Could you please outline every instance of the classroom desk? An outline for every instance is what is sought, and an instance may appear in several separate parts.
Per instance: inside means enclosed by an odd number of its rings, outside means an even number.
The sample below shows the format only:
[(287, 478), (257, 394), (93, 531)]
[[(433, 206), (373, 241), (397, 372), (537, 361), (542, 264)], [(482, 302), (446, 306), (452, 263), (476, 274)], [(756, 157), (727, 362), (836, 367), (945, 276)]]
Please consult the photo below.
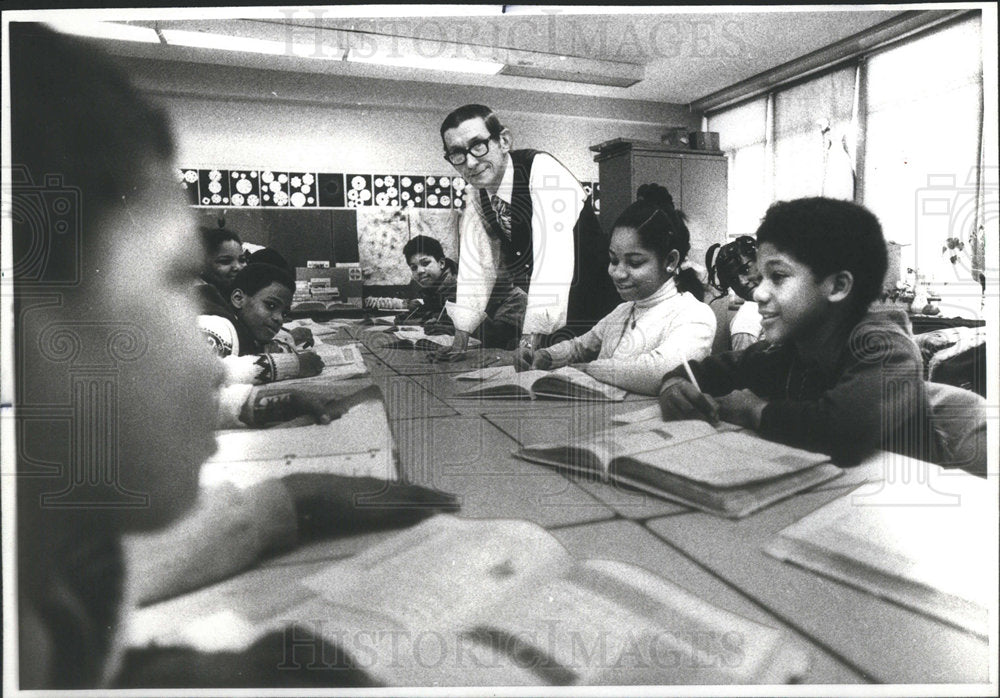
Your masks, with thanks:
[[(361, 342), (372, 379), (383, 391), (403, 475), (414, 482), (456, 493), (461, 501), (463, 518), (526, 518), (548, 529), (569, 551), (582, 558), (609, 558), (640, 565), (690, 590), (710, 603), (787, 632), (813, 657), (807, 683), (980, 683), (988, 681), (988, 643), (910, 610), (767, 556), (762, 550), (776, 532), (825, 503), (883, 475), (879, 456), (840, 477), (737, 521), (716, 517), (646, 494), (591, 481), (518, 460), (511, 455), (520, 445), (545, 440), (575, 439), (604, 426), (617, 414), (651, 404), (653, 399), (634, 395), (621, 404), (551, 401), (470, 400), (456, 397), (455, 373), (471, 370), (497, 353), (479, 349), (457, 364), (429, 364), (423, 351), (378, 352), (382, 341), (360, 325), (340, 328), (322, 339), (330, 343)], [(250, 626), (283, 620), (303, 592), (295, 581), (393, 534), (385, 531), (356, 537), (324, 540), (263, 562), (254, 569), (223, 582), (142, 610), (137, 642), (148, 635), (186, 640), (200, 625), (210, 624), (214, 647), (238, 647), (252, 640)], [(364, 384), (365, 379), (353, 379), (337, 390)]]

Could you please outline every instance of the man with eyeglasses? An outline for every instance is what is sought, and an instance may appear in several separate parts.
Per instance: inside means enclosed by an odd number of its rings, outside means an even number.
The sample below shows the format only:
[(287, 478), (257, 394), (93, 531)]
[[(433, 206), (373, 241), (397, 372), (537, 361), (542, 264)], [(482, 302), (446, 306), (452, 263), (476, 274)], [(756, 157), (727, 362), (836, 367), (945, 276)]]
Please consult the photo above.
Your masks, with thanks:
[(534, 349), (557, 340), (553, 335), (576, 335), (585, 332), (619, 303), (607, 272), (607, 240), (578, 180), (550, 154), (533, 150), (512, 150), (512, 135), (488, 106), (469, 104), (455, 110), (446, 117), (440, 129), (446, 159), (475, 190), (460, 223), (460, 246), (456, 302), (446, 306), (457, 332), (452, 346), (438, 351), (434, 359), (453, 360), (466, 351), (468, 339), (485, 317), (485, 308), (495, 284), (509, 282), (527, 291), (528, 299), (519, 346)]

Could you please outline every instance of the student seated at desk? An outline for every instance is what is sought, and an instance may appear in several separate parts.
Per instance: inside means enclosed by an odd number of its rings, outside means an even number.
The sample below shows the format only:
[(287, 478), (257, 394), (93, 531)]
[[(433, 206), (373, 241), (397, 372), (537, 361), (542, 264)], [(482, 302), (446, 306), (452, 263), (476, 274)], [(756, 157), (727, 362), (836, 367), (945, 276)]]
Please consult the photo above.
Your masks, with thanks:
[[(275, 336), (276, 340), (300, 349), (308, 348), (316, 344), (311, 329), (304, 327), (287, 327), (283, 326)], [(295, 270), (279, 252), (273, 248), (267, 247), (260, 247), (249, 254), (246, 259), (248, 264), (269, 264), (287, 270), (294, 280)]]
[(297, 352), (294, 346), (276, 339), (294, 292), (294, 281), (287, 270), (268, 264), (250, 264), (241, 270), (233, 280), (230, 295), (229, 311), (199, 315), (198, 325), (216, 354), (225, 361), (230, 383), (248, 383), (257, 384), (320, 374), (323, 367), (322, 359), (313, 352)]
[(878, 219), (865, 208), (842, 200), (809, 198), (772, 204), (757, 231), (758, 265), (763, 278), (754, 292), (766, 338), (742, 351), (722, 353), (689, 365), (697, 385), (690, 383), (683, 366), (665, 374), (659, 397), (664, 419), (698, 418), (720, 419), (753, 428), (766, 438), (829, 455), (842, 465), (856, 464), (878, 448), (933, 461), (936, 453), (920, 354), (909, 331), (905, 316), (868, 310), (880, 290), (887, 266), (887, 248)]
[[(215, 450), (216, 389), (222, 381), (221, 369), (198, 336), (192, 285), (201, 268), (193, 224), (175, 183), (172, 139), (164, 116), (140, 99), (114, 65), (83, 42), (60, 37), (42, 24), (11, 23), (11, 157), (34, 176), (55, 172), (79, 195), (74, 245), (54, 246), (41, 271), (25, 264), (15, 267), (16, 343), (18, 437), (17, 476), (3, 482), (16, 488), (17, 521), (18, 685), (21, 690), (97, 688), (111, 684), (116, 672), (118, 622), (130, 601), (154, 599), (226, 576), (269, 552), (293, 544), (296, 538), (422, 518), (449, 501), (442, 494), (403, 485), (388, 488), (394, 502), (412, 500), (418, 506), (353, 507), (353, 494), (381, 491), (385, 483), (329, 476), (292, 476), (240, 492), (198, 488), (200, 465)], [(366, 678), (343, 652), (323, 656), (337, 659), (337, 671), (279, 671), (286, 657), (279, 642), (262, 641), (245, 653), (225, 653), (225, 658), (159, 647), (131, 656), (129, 677), (141, 686), (157, 656), (169, 653), (172, 664), (157, 675), (157, 685), (236, 686), (362, 684)], [(21, 217), (12, 223), (12, 249), (17, 259), (27, 259), (39, 241), (34, 219)], [(38, 190), (21, 188), (12, 194), (16, 206), (30, 206)], [(104, 372), (80, 377), (78, 355), (86, 367), (98, 361)], [(46, 410), (55, 400), (71, 405), (70, 412)], [(160, 264), (135, 264), (152, 252)], [(59, 463), (39, 477), (39, 463)], [(37, 302), (43, 290), (60, 302)], [(122, 546), (122, 535), (141, 534)]]
[[(454, 328), (446, 311), (446, 303), (456, 301), (458, 265), (445, 255), (439, 241), (428, 236), (417, 235), (404, 246), (403, 253), (414, 280), (420, 288), (420, 303), (414, 303), (408, 312), (400, 315), (397, 320), (399, 324), (420, 324), (430, 335), (441, 332), (453, 334)], [(503, 279), (498, 279), (485, 309), (486, 316), (473, 335), (487, 347), (511, 348), (517, 343), (527, 304), (527, 293)]]
[(638, 393), (655, 395), (663, 374), (683, 362), (708, 356), (716, 328), (715, 318), (710, 308), (701, 301), (704, 290), (695, 270), (684, 262), (690, 247), (690, 238), (683, 213), (674, 209), (672, 198), (666, 189), (656, 184), (645, 184), (638, 189), (638, 200), (627, 208), (615, 223), (609, 249), (610, 260), (608, 270), (619, 294), (625, 301), (582, 336), (536, 351), (520, 349), (514, 363), (520, 369), (553, 369), (573, 363), (584, 363), (580, 368), (598, 380)]
[(246, 261), (240, 236), (233, 231), (223, 228), (200, 226), (199, 230), (202, 246), (203, 262), (199, 278), (196, 284), (196, 292), (203, 315), (228, 311), (228, 301), (231, 285), (236, 276), (246, 265)]
[[(753, 299), (753, 292), (759, 282), (756, 241), (751, 236), (741, 236), (723, 246), (717, 243), (710, 247), (706, 255), (706, 267), (708, 271), (709, 285), (719, 291), (720, 295), (709, 303), (719, 320), (725, 319), (729, 328), (717, 327), (717, 334), (728, 329), (728, 346), (720, 350), (741, 350), (763, 338), (761, 319), (757, 306)], [(733, 317), (729, 320), (730, 289), (743, 301)], [(713, 354), (720, 348), (713, 344)]]

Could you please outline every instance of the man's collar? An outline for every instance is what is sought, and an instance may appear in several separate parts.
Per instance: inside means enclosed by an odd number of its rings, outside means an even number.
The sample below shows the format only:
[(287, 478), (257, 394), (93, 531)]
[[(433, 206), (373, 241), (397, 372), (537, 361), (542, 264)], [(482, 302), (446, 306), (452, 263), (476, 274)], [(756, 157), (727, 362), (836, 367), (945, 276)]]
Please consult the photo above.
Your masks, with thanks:
[(504, 171), (499, 187), (495, 195), (510, 204), (512, 200), (513, 182), (513, 163), (509, 152), (506, 156)]

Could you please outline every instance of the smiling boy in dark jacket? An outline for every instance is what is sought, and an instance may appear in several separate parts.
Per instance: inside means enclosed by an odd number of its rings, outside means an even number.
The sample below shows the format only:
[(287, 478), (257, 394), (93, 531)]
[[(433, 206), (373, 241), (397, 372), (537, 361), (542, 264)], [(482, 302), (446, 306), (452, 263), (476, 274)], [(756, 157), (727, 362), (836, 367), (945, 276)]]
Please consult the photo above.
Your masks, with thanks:
[(857, 464), (871, 452), (882, 449), (933, 461), (937, 453), (919, 352), (903, 314), (869, 309), (881, 289), (887, 266), (886, 245), (878, 219), (866, 209), (849, 202), (823, 198), (810, 198), (772, 204), (758, 230), (758, 265), (763, 278), (754, 293), (766, 339), (738, 352), (727, 352), (690, 364), (700, 391), (686, 379), (683, 367), (664, 376), (659, 399), (665, 420), (701, 417), (720, 419), (752, 428), (766, 438), (828, 455), (841, 465)]

